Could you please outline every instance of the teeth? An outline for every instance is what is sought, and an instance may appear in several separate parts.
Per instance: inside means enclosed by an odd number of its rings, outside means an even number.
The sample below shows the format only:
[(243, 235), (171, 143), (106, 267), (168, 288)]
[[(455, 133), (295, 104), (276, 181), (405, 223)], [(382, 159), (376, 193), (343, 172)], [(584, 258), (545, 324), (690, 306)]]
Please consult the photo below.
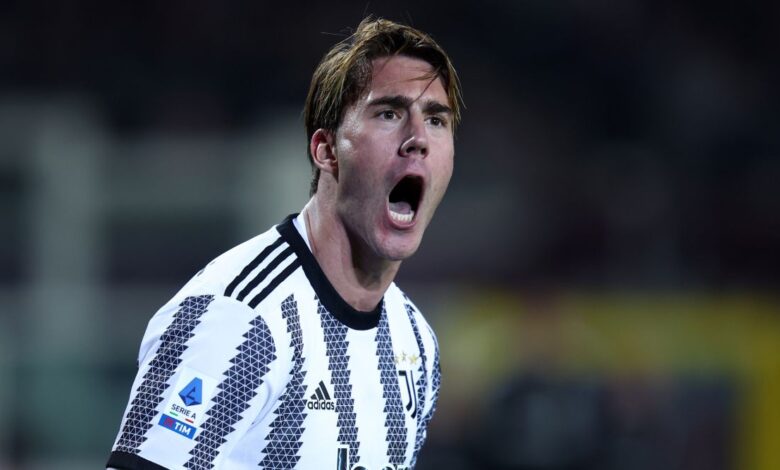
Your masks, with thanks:
[(406, 223), (411, 222), (415, 214), (414, 210), (408, 214), (402, 214), (389, 210), (392, 219), (399, 222)]

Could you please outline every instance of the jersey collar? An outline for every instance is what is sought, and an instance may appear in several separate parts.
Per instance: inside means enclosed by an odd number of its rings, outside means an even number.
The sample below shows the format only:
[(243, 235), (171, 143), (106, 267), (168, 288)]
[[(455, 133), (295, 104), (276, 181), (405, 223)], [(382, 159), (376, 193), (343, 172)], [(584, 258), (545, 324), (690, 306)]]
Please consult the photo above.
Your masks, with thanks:
[(329, 281), (293, 223), (298, 214), (292, 214), (285, 218), (276, 228), (284, 240), (292, 247), (300, 261), (306, 275), (322, 305), (339, 321), (352, 329), (365, 330), (375, 328), (379, 322), (384, 301), (384, 297), (373, 310), (368, 312), (356, 310), (341, 297)]

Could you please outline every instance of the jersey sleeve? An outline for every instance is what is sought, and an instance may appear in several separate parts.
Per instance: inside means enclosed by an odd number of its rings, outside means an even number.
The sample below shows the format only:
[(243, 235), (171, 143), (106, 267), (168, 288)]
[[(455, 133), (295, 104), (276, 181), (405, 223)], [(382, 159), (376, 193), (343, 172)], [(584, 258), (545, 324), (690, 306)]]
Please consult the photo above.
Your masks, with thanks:
[(161, 468), (219, 468), (222, 458), (247, 431), (255, 420), (274, 403), (284, 386), (280, 381), (282, 376), (274, 373), (273, 366), (280, 361), (274, 334), (263, 316), (245, 304), (221, 295), (183, 296), (165, 306), (150, 320), (139, 354), (139, 369), (131, 390), (130, 398), (107, 466), (122, 469)]

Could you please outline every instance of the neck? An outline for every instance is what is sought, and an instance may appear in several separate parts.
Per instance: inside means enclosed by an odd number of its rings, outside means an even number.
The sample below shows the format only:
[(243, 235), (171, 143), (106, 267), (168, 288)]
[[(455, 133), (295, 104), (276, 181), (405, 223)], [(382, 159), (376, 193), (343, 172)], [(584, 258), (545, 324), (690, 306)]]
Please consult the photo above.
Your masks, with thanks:
[(302, 211), (312, 252), (319, 265), (337, 292), (350, 305), (358, 311), (371, 311), (378, 305), (400, 267), (400, 261), (392, 261), (380, 258), (368, 250), (362, 242), (350, 234), (336, 213), (335, 207), (315, 194)]

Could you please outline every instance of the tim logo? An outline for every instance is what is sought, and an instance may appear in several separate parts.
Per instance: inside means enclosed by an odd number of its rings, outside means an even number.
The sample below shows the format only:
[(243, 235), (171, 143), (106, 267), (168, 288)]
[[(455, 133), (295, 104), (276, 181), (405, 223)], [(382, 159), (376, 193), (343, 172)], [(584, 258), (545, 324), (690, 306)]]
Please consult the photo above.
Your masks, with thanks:
[(163, 414), (158, 424), (177, 433), (190, 439), (192, 439), (197, 429), (193, 426), (180, 421), (170, 416)]
[(413, 372), (410, 368), (406, 370), (398, 370), (399, 380), (401, 387), (401, 392), (405, 407), (406, 412), (409, 413), (412, 418), (416, 418), (418, 411), (418, 401), (414, 386), (415, 382)]
[(311, 410), (335, 410), (335, 405), (323, 381), (320, 381), (318, 386), (316, 387), (315, 392), (306, 403), (307, 408)]

